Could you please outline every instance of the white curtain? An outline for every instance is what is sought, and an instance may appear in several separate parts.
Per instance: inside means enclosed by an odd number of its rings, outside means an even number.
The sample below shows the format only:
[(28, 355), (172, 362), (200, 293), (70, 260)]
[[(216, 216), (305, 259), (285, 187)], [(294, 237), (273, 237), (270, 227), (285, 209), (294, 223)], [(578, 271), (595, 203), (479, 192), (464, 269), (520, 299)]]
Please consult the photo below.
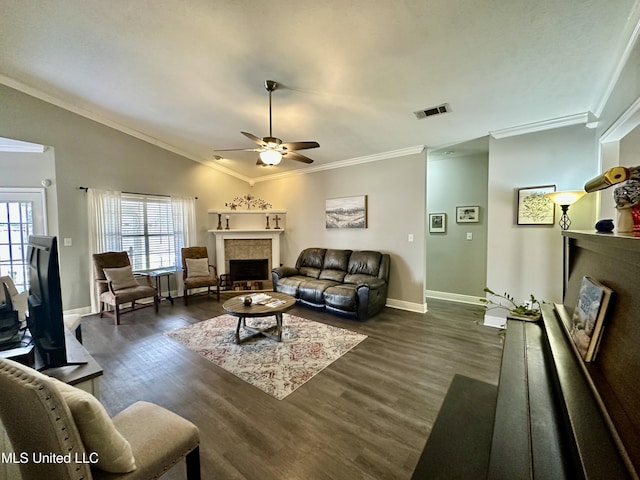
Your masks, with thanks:
[(173, 220), (174, 241), (176, 269), (182, 270), (181, 259), (181, 248), (184, 247), (196, 245), (197, 240), (196, 223), (196, 217), (195, 198), (191, 197), (171, 197)]
[(89, 244), (90, 264), (89, 278), (91, 289), (91, 306), (93, 314), (98, 311), (98, 302), (93, 271), (92, 254), (110, 251), (122, 251), (121, 204), (122, 193), (118, 191), (106, 191), (89, 188), (87, 192), (88, 198)]

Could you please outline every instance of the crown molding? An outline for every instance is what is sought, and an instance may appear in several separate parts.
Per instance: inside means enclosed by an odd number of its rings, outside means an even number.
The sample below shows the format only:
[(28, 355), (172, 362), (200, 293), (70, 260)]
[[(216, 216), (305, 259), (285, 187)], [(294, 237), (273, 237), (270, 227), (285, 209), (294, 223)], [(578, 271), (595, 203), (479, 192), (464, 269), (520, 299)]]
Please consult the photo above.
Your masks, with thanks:
[(489, 132), (492, 137), (496, 139), (501, 139), (509, 137), (531, 133), (568, 126), (592, 123), (594, 120), (594, 115), (590, 112), (581, 113), (532, 123)]
[(635, 45), (640, 35), (640, 0), (636, 0), (633, 8), (629, 16), (622, 36), (628, 38), (618, 57), (618, 61), (600, 100), (594, 112), (597, 117), (600, 117), (615, 87)]
[(425, 144), (401, 149), (365, 156), (342, 160), (306, 168), (258, 177), (254, 179), (255, 183), (260, 182), (269, 181), (294, 176), (309, 174), (318, 172), (374, 162), (393, 158), (422, 153), (426, 149)]

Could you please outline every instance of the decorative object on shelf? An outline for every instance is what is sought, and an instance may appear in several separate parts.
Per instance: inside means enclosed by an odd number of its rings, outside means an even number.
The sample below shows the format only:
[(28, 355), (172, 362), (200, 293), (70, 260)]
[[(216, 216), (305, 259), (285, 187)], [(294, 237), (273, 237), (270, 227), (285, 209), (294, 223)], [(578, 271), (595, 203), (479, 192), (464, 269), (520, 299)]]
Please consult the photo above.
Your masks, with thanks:
[(218, 213), (218, 219), (217, 230), (221, 230), (223, 229), (222, 224), (221, 217), (222, 219), (222, 214)]
[(347, 197), (329, 199), (326, 200), (325, 213), (325, 225), (327, 229), (340, 228), (367, 228), (367, 195)]
[(225, 206), (229, 207), (231, 210), (235, 210), (239, 207), (246, 206), (247, 210), (253, 208), (257, 208), (262, 210), (266, 210), (272, 208), (271, 204), (263, 200), (264, 199), (257, 198), (250, 194), (248, 194), (241, 197), (235, 197), (232, 202), (225, 203)]
[(478, 223), (479, 219), (480, 207), (478, 206), (457, 206), (456, 209), (456, 223)]
[(570, 334), (575, 344), (580, 355), (585, 362), (590, 362), (594, 360), (598, 349), (603, 328), (603, 324), (610, 298), (612, 294), (612, 290), (599, 282), (589, 277), (584, 276), (581, 282), (578, 301), (571, 321)]
[(229, 217), (227, 214), (226, 219), (226, 225), (225, 230), (229, 230), (230, 229), (229, 224)]
[(266, 214), (266, 225), (265, 229), (267, 229), (267, 230), (271, 228), (269, 222), (269, 214)]
[(629, 175), (627, 181), (620, 186), (614, 189), (614, 200), (616, 204), (616, 209), (619, 213), (618, 231), (624, 233), (640, 233), (640, 166), (638, 167), (632, 167), (627, 169)]
[(595, 228), (598, 232), (603, 233), (609, 233), (613, 231), (614, 229), (614, 224), (613, 219), (601, 219), (595, 224)]
[(518, 189), (517, 220), (517, 225), (553, 225), (555, 222), (555, 210), (553, 202), (546, 195), (556, 191), (556, 185), (545, 185), (543, 186), (527, 187)]
[[(531, 294), (529, 300), (521, 304), (516, 304), (514, 297), (507, 293), (501, 294), (496, 293), (485, 286), (484, 291), (496, 299), (488, 298), (480, 298), (479, 301), (484, 304), (485, 310), (498, 309), (504, 309), (508, 310), (507, 318), (512, 319), (526, 321), (538, 321), (541, 317), (541, 302)], [(506, 300), (506, 305), (501, 302)]]
[(633, 232), (640, 233), (640, 166), (630, 167), (617, 166), (609, 169), (600, 175), (586, 182), (584, 188), (586, 192), (590, 193), (607, 188), (620, 183), (626, 182), (614, 190), (614, 199), (618, 213), (618, 224), (617, 231), (621, 233), (629, 233)]
[(562, 215), (560, 219), (559, 224), (562, 230), (566, 230), (571, 226), (571, 221), (568, 215), (568, 211), (569, 207), (583, 197), (587, 193), (583, 190), (576, 190), (572, 191), (560, 191), (546, 194), (552, 201), (555, 204), (559, 205), (562, 210)]
[(279, 225), (279, 220), (281, 220), (281, 216), (280, 218), (277, 214), (274, 217), (275, 225), (274, 229), (280, 229), (281, 227)]
[(429, 216), (429, 233), (446, 233), (446, 213), (430, 213)]

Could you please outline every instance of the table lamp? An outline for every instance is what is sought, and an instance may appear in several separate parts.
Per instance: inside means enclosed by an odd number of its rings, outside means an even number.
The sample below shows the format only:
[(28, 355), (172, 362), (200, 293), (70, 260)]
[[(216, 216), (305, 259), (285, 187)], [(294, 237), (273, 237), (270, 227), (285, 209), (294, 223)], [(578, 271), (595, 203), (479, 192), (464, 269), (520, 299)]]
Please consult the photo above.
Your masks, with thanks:
[(571, 220), (568, 216), (568, 212), (569, 206), (576, 202), (587, 193), (583, 190), (576, 190), (572, 191), (560, 191), (544, 194), (557, 205), (561, 207), (562, 211), (562, 215), (559, 221), (559, 224), (562, 230), (567, 230), (571, 224)]

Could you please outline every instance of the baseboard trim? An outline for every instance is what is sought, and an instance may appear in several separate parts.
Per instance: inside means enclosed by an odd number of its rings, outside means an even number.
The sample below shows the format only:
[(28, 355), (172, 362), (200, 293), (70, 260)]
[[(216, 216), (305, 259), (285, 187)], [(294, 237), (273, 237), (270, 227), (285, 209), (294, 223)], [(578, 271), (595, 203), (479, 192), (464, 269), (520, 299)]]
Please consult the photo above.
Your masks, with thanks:
[(479, 297), (460, 294), (445, 292), (426, 290), (425, 293), (425, 297), (435, 299), (451, 301), (461, 303), (477, 305), (484, 305), (480, 302)]
[(403, 310), (415, 312), (420, 313), (427, 313), (427, 303), (420, 304), (420, 303), (409, 302), (401, 300), (387, 298), (386, 305), (388, 307)]

